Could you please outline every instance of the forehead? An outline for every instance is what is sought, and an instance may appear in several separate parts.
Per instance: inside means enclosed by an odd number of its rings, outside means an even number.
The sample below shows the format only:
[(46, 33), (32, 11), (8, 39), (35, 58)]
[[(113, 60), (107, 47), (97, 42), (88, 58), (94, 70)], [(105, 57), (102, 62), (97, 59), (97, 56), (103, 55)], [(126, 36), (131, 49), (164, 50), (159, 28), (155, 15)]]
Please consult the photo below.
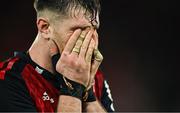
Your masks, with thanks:
[(90, 27), (95, 27), (93, 28), (98, 29), (100, 24), (99, 19), (99, 13), (96, 13), (98, 14), (91, 16), (93, 15), (89, 13), (84, 11), (85, 10), (78, 10), (80, 11), (75, 11), (74, 14), (69, 16), (69, 18), (74, 24), (78, 26), (79, 24), (79, 26)]

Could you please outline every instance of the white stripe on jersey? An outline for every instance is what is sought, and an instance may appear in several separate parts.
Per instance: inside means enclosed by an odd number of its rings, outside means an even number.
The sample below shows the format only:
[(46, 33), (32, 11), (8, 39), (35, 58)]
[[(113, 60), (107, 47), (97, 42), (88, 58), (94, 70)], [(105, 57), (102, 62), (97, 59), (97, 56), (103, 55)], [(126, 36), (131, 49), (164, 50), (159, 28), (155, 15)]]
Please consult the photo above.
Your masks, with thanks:
[(108, 96), (111, 100), (112, 101), (113, 101), (110, 89), (108, 84), (106, 80), (104, 81), (105, 85), (105, 86), (107, 89)]
[(107, 87), (107, 91), (106, 91), (108, 94), (108, 96), (112, 102), (110, 108), (111, 106), (112, 111), (115, 111), (113, 103), (113, 101), (110, 89), (108, 84), (106, 80), (104, 81), (105, 87), (106, 89)]

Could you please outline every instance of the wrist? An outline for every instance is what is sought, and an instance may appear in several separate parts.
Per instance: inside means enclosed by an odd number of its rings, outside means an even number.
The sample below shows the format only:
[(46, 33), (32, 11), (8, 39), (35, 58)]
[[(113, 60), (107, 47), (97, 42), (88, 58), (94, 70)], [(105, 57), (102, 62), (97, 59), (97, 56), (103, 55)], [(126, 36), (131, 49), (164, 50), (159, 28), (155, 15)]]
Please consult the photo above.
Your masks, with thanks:
[(60, 89), (60, 95), (63, 95), (75, 97), (79, 99), (84, 102), (91, 102), (96, 101), (96, 99), (95, 95), (93, 91), (93, 87), (92, 87), (88, 90), (87, 91), (85, 86), (81, 84), (71, 80), (65, 77), (59, 73), (56, 74), (56, 75), (58, 79), (57, 82), (58, 80), (59, 91)]
[(60, 78), (59, 82), (60, 90), (60, 95), (65, 95), (75, 97), (81, 100), (82, 101), (83, 94), (86, 88), (85, 86), (79, 83), (73, 81), (67, 78), (62, 75), (59, 76), (62, 76), (58, 78)]
[(93, 90), (93, 87), (92, 87), (87, 91), (85, 92), (83, 101), (86, 102), (92, 102), (96, 101), (96, 97)]

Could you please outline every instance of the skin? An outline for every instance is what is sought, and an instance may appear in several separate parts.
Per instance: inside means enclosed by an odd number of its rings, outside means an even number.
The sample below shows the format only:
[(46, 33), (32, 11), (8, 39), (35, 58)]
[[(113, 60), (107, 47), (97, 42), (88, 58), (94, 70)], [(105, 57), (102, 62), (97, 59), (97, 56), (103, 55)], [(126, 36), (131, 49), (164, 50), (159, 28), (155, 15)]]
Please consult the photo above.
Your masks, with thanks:
[[(51, 17), (45, 16), (41, 16), (37, 18), (38, 35), (37, 36), (29, 51), (30, 56), (32, 60), (50, 72), (54, 73), (54, 69), (67, 78), (84, 85), (88, 89), (92, 87), (96, 71), (97, 71), (102, 60), (100, 61), (92, 60), (93, 51), (98, 48), (98, 35), (96, 29), (99, 25), (99, 18), (97, 14), (97, 23), (94, 27), (84, 14), (84, 11), (80, 11), (75, 17), (69, 16), (63, 19), (57, 19), (52, 21)], [(83, 103), (83, 109), (82, 106), (82, 101), (74, 97), (68, 96), (60, 95), (58, 104), (57, 108), (57, 112), (74, 112), (81, 113), (82, 111), (93, 112), (105, 112), (105, 111), (98, 101), (86, 103)], [(53, 68), (52, 64), (51, 57), (57, 53), (61, 53), (61, 56), (57, 63), (56, 69)], [(80, 48), (80, 53), (74, 52), (72, 51), (75, 46)], [(84, 37), (84, 41), (80, 41), (77, 44), (80, 35), (86, 36)]]

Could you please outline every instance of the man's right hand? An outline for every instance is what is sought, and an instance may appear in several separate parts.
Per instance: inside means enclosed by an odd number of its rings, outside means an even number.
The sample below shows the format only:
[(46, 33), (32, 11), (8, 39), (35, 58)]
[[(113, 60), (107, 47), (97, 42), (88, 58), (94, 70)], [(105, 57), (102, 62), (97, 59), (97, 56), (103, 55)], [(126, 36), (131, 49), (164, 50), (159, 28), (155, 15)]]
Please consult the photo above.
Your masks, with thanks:
[(78, 29), (77, 28), (68, 41), (62, 53), (61, 52), (61, 56), (56, 65), (56, 71), (57, 71), (67, 78), (71, 80), (81, 84), (85, 86), (86, 87), (88, 87), (89, 81), (91, 77), (91, 61), (92, 57), (95, 47), (95, 42), (92, 38), (94, 31), (93, 29), (81, 31), (82, 30)]

